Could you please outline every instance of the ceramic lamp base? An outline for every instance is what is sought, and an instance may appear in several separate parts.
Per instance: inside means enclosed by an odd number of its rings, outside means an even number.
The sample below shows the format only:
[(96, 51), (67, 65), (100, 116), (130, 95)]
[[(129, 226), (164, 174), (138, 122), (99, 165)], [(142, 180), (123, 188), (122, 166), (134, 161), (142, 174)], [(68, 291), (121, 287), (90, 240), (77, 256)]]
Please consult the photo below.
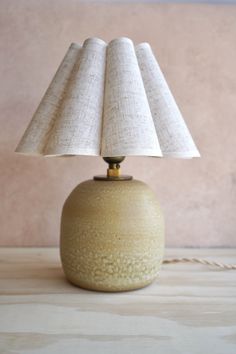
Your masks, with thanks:
[(60, 249), (62, 265), (67, 279), (77, 286), (88, 289), (102, 291), (126, 291), (140, 288), (149, 284), (157, 277), (163, 259), (164, 237), (164, 223), (161, 210), (153, 192), (147, 185), (140, 181), (135, 180), (113, 181), (88, 180), (78, 185), (67, 198), (62, 211)]

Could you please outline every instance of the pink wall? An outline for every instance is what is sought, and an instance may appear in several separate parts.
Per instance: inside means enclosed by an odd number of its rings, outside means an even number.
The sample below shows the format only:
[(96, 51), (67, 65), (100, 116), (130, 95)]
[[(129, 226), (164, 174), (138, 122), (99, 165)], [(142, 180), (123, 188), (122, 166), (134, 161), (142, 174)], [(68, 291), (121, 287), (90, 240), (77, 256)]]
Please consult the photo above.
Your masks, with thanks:
[(235, 69), (236, 57), (236, 6), (173, 4), (87, 4), (72, 0), (20, 0), (0, 0), (0, 78), (1, 91), (0, 100), (1, 109), (0, 122), (0, 245), (58, 245), (60, 216), (63, 202), (74, 186), (83, 180), (104, 172), (106, 167), (100, 158), (86, 157), (45, 159), (21, 156), (13, 153), (18, 142), (64, 54), (71, 42), (82, 42), (86, 37), (97, 36), (107, 40), (120, 36), (128, 36), (136, 42), (146, 41), (150, 42), (202, 155), (202, 159), (186, 160), (179, 160), (144, 158), (127, 158), (123, 166), (123, 172), (145, 181), (152, 187), (160, 201), (166, 215), (166, 243), (170, 246), (236, 246), (236, 137), (236, 73)]

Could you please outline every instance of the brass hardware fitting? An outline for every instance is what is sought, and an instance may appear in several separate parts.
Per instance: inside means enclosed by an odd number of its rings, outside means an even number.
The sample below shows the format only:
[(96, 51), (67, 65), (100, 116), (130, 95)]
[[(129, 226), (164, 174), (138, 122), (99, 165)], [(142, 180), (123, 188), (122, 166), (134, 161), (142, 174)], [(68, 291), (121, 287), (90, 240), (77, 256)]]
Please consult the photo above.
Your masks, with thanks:
[(105, 176), (101, 175), (97, 176), (94, 177), (94, 180), (118, 181), (127, 180), (131, 180), (132, 178), (132, 176), (125, 175), (121, 175), (120, 163), (126, 158), (123, 156), (118, 156), (116, 157), (103, 157), (104, 161), (108, 163), (109, 165), (108, 169), (107, 170), (107, 175)]
[(108, 163), (109, 164), (109, 168), (107, 170), (107, 177), (119, 177), (121, 173), (120, 164), (125, 158), (126, 157), (120, 156), (118, 157), (103, 157), (104, 161)]

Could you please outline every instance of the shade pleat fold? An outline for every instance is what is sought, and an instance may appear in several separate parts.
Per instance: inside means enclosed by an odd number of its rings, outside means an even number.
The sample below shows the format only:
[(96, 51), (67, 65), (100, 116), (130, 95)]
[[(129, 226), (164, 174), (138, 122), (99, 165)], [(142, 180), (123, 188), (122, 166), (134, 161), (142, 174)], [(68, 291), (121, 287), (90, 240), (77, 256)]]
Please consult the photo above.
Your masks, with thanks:
[(52, 129), (57, 118), (58, 110), (59, 110), (69, 81), (75, 64), (79, 62), (82, 47), (78, 44), (72, 43), (68, 50), (41, 101), (32, 119), (23, 136), (16, 149), (16, 152), (24, 153), (27, 154), (44, 155), (45, 147), (49, 139)]
[(150, 46), (148, 43), (143, 43), (136, 46), (136, 53), (143, 81), (149, 104), (156, 130), (162, 153), (164, 157), (181, 157), (183, 158), (196, 157), (200, 156), (182, 116), (180, 111), (172, 94), (161, 70), (157, 62)]
[(132, 41), (126, 38), (119, 38), (109, 43), (107, 50), (106, 77), (105, 88), (103, 124), (101, 156), (120, 156), (139, 155), (162, 156), (149, 105), (147, 98), (134, 47)]

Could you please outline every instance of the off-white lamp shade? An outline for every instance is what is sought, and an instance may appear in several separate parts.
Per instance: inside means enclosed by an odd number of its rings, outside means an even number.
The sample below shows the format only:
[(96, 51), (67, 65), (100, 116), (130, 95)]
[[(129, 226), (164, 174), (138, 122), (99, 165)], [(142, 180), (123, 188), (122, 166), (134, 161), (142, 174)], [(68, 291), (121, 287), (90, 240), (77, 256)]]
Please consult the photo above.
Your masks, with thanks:
[(127, 38), (114, 39), (108, 44), (97, 38), (88, 38), (83, 45), (72, 43), (68, 50), (19, 144), (16, 151), (22, 153), (50, 156), (71, 155), (120, 156), (141, 155), (145, 156), (190, 158), (200, 156), (152, 51), (149, 43), (142, 43), (135, 46), (131, 40)]

